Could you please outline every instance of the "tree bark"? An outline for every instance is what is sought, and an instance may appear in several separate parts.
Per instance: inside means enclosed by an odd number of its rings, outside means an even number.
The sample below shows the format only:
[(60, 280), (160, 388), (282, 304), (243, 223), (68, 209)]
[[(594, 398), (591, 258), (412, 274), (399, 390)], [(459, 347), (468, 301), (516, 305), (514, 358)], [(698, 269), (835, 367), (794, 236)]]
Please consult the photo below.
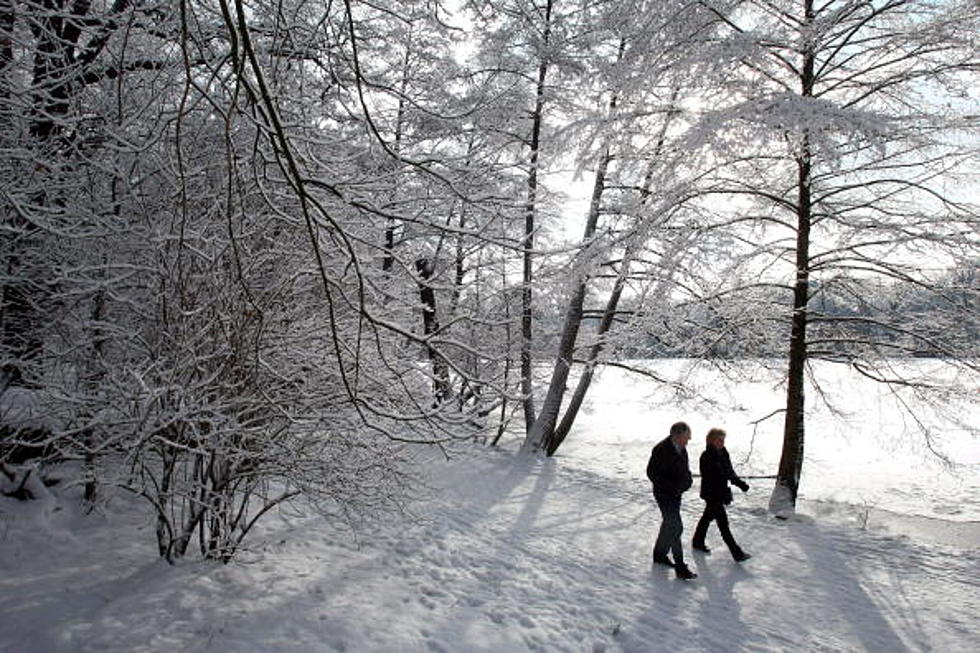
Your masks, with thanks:
[[(798, 174), (797, 183), (798, 197), (795, 254), (796, 272), (788, 366), (788, 385), (782, 450), (777, 477), (777, 487), (771, 507), (775, 512), (795, 510), (803, 461), (805, 436), (805, 374), (808, 356), (807, 339), (810, 263), (809, 248), (812, 217), (811, 176), (812, 154), (808, 135), (804, 131), (796, 161)], [(813, 96), (815, 62), (812, 50), (804, 52), (801, 73), (802, 97)], [(814, 19), (812, 0), (805, 0), (805, 13), (808, 23)]]
[(806, 338), (807, 332), (809, 289), (809, 232), (811, 216), (809, 177), (810, 167), (809, 156), (807, 152), (798, 160), (799, 174), (799, 196), (796, 253), (797, 268), (788, 363), (788, 386), (782, 451), (776, 483), (785, 488), (792, 506), (795, 506), (803, 462), (805, 426), (804, 395), (805, 373), (808, 355)]
[(596, 363), (604, 347), (604, 336), (611, 328), (618, 304), (626, 284), (630, 258), (628, 254), (623, 260), (622, 267), (606, 305), (596, 336), (597, 340), (591, 348), (584, 364), (584, 368), (559, 424), (554, 430), (547, 443), (546, 451), (549, 456), (553, 455), (564, 441), (568, 434), (575, 420), (590, 386), (594, 374)]
[[(10, 94), (10, 85), (8, 79), (8, 70), (13, 62), (13, 30), (15, 18), (14, 0), (0, 0), (0, 125), (9, 126), (12, 117), (8, 101)], [(9, 318), (7, 308), (12, 298), (12, 290), (8, 282), (0, 285), (0, 347), (7, 348), (9, 336), (7, 323)], [(7, 376), (19, 373), (19, 368), (5, 363), (4, 369), (0, 369), (0, 387), (12, 380)], [(12, 255), (8, 256), (4, 266), (5, 277), (11, 278), (15, 267)], [(4, 224), (12, 218), (5, 213), (2, 217)], [(0, 135), (5, 142), (7, 135)], [(7, 251), (6, 242), (2, 250)]]
[(595, 175), (595, 180), (583, 238), (583, 248), (579, 254), (579, 266), (583, 267), (572, 291), (563, 324), (557, 357), (546, 397), (540, 414), (535, 421), (525, 443), (525, 449), (544, 449), (550, 456), (559, 446), (554, 442), (554, 432), (574, 357), (575, 344), (581, 325), (589, 275), (588, 271), (589, 259), (592, 253), (591, 245), (596, 232), (602, 197), (611, 154), (608, 146), (600, 159)]
[(540, 56), (530, 139), (530, 152), (527, 188), (527, 200), (525, 206), (525, 228), (523, 244), (522, 305), (521, 387), (526, 431), (529, 435), (535, 422), (535, 412), (533, 394), (533, 363), (532, 350), (533, 328), (533, 257), (537, 196), (540, 138), (545, 100), (544, 96), (551, 55), (546, 51), (550, 43), (552, 13), (555, 0), (546, 0), (542, 42), (545, 49)]
[(435, 293), (430, 281), (434, 273), (434, 266), (430, 260), (422, 258), (416, 261), (416, 268), (419, 275), (418, 285), (422, 306), (423, 332), (427, 340), (426, 348), (432, 369), (433, 385), (436, 405), (440, 405), (451, 397), (451, 389), (448, 364), (444, 357), (428, 342), (428, 338), (439, 331), (439, 324), (436, 304)]
[[(399, 166), (393, 173), (394, 178), (392, 192), (392, 201), (397, 200), (400, 189), (400, 168), (402, 161), (402, 154), (404, 127), (406, 108), (405, 99), (409, 83), (409, 66), (411, 59), (412, 49), (411, 32), (402, 61), (402, 75), (399, 85), (399, 91), (392, 151), (396, 154), (395, 166)], [(394, 264), (395, 237), (397, 226), (393, 218), (387, 218), (385, 227), (382, 266), (383, 272), (390, 272)]]
[[(14, 0), (0, 0), (0, 101), (10, 99), (10, 87), (8, 79), (8, 68), (13, 64), (13, 32), (15, 17)], [(9, 108), (5, 102), (0, 107), (0, 116), (5, 122), (9, 117)]]

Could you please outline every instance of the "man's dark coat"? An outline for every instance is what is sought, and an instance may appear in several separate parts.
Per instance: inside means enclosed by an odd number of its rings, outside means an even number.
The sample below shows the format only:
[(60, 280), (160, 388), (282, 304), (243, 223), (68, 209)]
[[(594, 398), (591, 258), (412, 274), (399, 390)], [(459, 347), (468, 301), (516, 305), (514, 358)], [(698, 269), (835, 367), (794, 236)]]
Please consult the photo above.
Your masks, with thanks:
[(647, 467), (647, 475), (651, 482), (655, 493), (671, 496), (678, 497), (692, 486), (692, 479), (686, 449), (682, 448), (678, 451), (669, 436), (653, 447)]
[(728, 482), (747, 490), (747, 485), (739, 478), (733, 469), (727, 449), (714, 447), (709, 445), (700, 456), (699, 465), (701, 477), (701, 484), (700, 497), (709, 503), (720, 503), (727, 504), (732, 502), (732, 493)]

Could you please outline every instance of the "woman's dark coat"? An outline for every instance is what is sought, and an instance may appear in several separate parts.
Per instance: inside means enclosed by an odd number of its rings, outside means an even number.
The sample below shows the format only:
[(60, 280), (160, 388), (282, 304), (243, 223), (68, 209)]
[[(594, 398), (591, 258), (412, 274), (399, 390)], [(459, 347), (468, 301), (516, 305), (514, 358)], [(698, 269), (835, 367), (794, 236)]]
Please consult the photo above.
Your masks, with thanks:
[(647, 475), (653, 485), (654, 493), (678, 497), (693, 485), (686, 448), (676, 449), (669, 436), (653, 447), (647, 467)]
[(701, 477), (701, 485), (700, 496), (707, 502), (729, 504), (732, 500), (732, 494), (728, 481), (744, 490), (748, 487), (746, 483), (738, 477), (732, 466), (727, 449), (714, 447), (709, 445), (700, 456), (699, 465)]

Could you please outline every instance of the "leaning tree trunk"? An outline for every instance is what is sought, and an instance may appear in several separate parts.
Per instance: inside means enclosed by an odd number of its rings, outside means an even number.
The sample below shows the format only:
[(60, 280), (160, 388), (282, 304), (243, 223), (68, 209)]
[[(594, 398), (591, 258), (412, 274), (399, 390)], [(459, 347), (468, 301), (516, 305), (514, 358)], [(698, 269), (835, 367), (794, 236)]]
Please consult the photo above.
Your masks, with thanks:
[(559, 343), (559, 348), (547, 394), (540, 413), (535, 421), (523, 447), (527, 450), (544, 449), (550, 456), (557, 448), (554, 439), (554, 432), (574, 356), (574, 351), (584, 312), (584, 301), (587, 291), (589, 258), (592, 252), (590, 245), (595, 235), (608, 166), (611, 159), (611, 153), (607, 147), (601, 158), (595, 174), (595, 181), (583, 238), (583, 247), (579, 255), (581, 272), (569, 299)]
[[(605, 346), (605, 336), (612, 328), (622, 294), (629, 279), (629, 269), (635, 255), (632, 247), (628, 247), (624, 254), (620, 270), (604, 309), (596, 335), (596, 341), (590, 349), (583, 363), (583, 369), (560, 422), (554, 430), (547, 446), (547, 455), (552, 456), (564, 441), (571, 429), (591, 385), (598, 360)], [(647, 176), (642, 191), (645, 201), (652, 176), (652, 171)], [(660, 142), (662, 146), (666, 124)]]
[[(561, 334), (557, 356), (541, 413), (533, 420), (521, 450), (530, 451), (543, 450), (550, 456), (555, 452), (564, 436), (556, 440), (555, 429), (574, 358), (575, 347), (584, 313), (584, 304), (589, 278), (588, 270), (591, 245), (596, 231), (602, 196), (604, 192), (608, 167), (612, 158), (611, 150), (608, 144), (604, 149), (596, 170), (594, 184), (579, 257), (582, 269), (569, 298)], [(609, 103), (610, 114), (616, 113), (617, 97), (614, 93)], [(618, 53), (620, 60), (625, 50), (625, 41), (621, 40)]]
[(596, 336), (597, 340), (590, 349), (584, 364), (584, 368), (573, 392), (560, 422), (553, 432), (547, 443), (546, 451), (549, 456), (553, 455), (564, 441), (568, 434), (575, 420), (590, 386), (598, 359), (604, 347), (604, 339), (611, 327), (628, 277), (628, 270), (631, 256), (627, 254), (623, 261), (622, 266), (604, 310)]

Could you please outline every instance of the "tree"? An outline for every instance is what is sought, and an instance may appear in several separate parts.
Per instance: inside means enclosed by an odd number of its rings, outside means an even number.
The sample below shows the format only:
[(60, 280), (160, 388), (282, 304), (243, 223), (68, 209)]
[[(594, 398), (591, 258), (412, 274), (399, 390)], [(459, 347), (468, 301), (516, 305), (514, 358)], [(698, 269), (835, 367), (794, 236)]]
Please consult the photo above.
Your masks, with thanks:
[[(698, 87), (693, 73), (702, 62), (695, 48), (718, 17), (699, 3), (636, 3), (607, 7), (584, 18), (581, 32), (590, 35), (589, 49), (579, 57), (588, 63), (595, 97), (592, 108), (581, 107), (564, 138), (581, 143), (579, 167), (594, 166), (594, 180), (582, 238), (570, 262), (571, 277), (557, 354), (543, 408), (526, 437), (524, 447), (554, 453), (568, 434), (588, 390), (602, 350), (610, 343), (619, 303), (628, 284), (639, 294), (668, 295), (678, 268), (678, 243), (686, 241), (690, 233), (682, 214), (692, 170), (681, 164), (670, 143), (683, 131), (682, 98)], [(586, 296), (607, 292), (605, 304), (592, 312), (598, 322), (592, 344), (578, 342), (586, 314)], [(560, 411), (572, 367), (577, 361), (583, 368), (563, 416)]]
[[(186, 554), (196, 538), (204, 556), (228, 561), (260, 517), (279, 504), (301, 494), (317, 506), (353, 517), (396, 502), (409, 477), (399, 465), (404, 443), (437, 443), (453, 437), (430, 402), (416, 354), (439, 335), (423, 332), (417, 278), (410, 264), (398, 276), (402, 304), (391, 307), (388, 281), (365, 265), (383, 244), (375, 227), (392, 217), (411, 218), (448, 200), (426, 201), (432, 189), (453, 187), (438, 171), (415, 164), (417, 197), (404, 193), (398, 213), (377, 210), (378, 189), (388, 188), (388, 155), (377, 156), (380, 132), (369, 125), (382, 92), (372, 95), (356, 57), (358, 30), (353, 7), (220, 3), (218, 17), (205, 5), (184, 1), (169, 14), (156, 7), (118, 7), (106, 16), (75, 15), (68, 22), (85, 33), (66, 43), (91, 43), (99, 52), (79, 68), (77, 54), (44, 55), (43, 76), (32, 75), (33, 51), (16, 51), (5, 72), (18, 91), (3, 97), (5, 112), (20, 98), (35, 98), (39, 109), (21, 122), (3, 125), (5, 142), (18, 145), (3, 184), (5, 226), (5, 249), (23, 262), (4, 282), (33, 283), (47, 291), (34, 304), (40, 329), (19, 329), (39, 336), (44, 346), (28, 368), (49, 419), (44, 441), (59, 459), (86, 459), (90, 477), (144, 496), (157, 516), (158, 553), (170, 562)], [(41, 26), (30, 46), (65, 45), (64, 35), (50, 35), (63, 15), (29, 3), (17, 19)], [(430, 135), (448, 131), (434, 119)], [(84, 2), (69, 11), (90, 11)]]
[[(812, 303), (822, 289), (849, 286), (857, 278), (914, 284), (939, 297), (945, 293), (936, 280), (948, 267), (969, 266), (977, 250), (978, 209), (950, 188), (949, 180), (976, 166), (975, 94), (978, 66), (976, 35), (980, 13), (974, 3), (891, 0), (876, 3), (795, 1), (747, 2), (737, 14), (724, 19), (742, 69), (725, 87), (733, 101), (706, 116), (704, 128), (714, 134), (715, 157), (722, 151), (726, 167), (716, 168), (711, 193), (726, 196), (743, 212), (737, 218), (715, 208), (724, 218), (725, 230), (761, 227), (740, 240), (753, 253), (729, 273), (740, 280), (778, 269), (789, 272), (787, 388), (782, 456), (771, 506), (777, 512), (792, 512), (800, 483), (805, 437), (805, 384), (811, 358), (834, 359), (896, 388), (912, 385), (921, 388), (942, 384), (887, 371), (886, 359), (927, 350), (975, 375), (977, 342), (942, 326), (973, 315), (968, 303), (946, 302), (945, 309), (912, 321), (882, 306), (873, 319), (823, 313)], [(878, 334), (868, 337), (857, 329), (873, 322)], [(907, 345), (893, 345), (899, 333)], [(846, 350), (832, 345), (853, 342)]]
[(567, 36), (564, 32), (568, 11), (558, 0), (485, 0), (469, 4), (484, 36), (479, 46), (480, 64), (495, 77), (499, 76), (504, 84), (528, 89), (527, 106), (511, 106), (524, 118), (515, 124), (514, 116), (508, 116), (508, 131), (516, 131), (516, 141), (521, 146), (520, 163), (526, 177), (522, 210), (523, 228), (521, 239), (520, 384), (525, 430), (530, 431), (535, 419), (534, 384), (534, 303), (536, 244), (539, 230), (542, 199), (541, 172), (547, 166), (544, 155), (547, 124), (546, 115), (556, 101), (555, 90), (551, 80), (563, 62)]

